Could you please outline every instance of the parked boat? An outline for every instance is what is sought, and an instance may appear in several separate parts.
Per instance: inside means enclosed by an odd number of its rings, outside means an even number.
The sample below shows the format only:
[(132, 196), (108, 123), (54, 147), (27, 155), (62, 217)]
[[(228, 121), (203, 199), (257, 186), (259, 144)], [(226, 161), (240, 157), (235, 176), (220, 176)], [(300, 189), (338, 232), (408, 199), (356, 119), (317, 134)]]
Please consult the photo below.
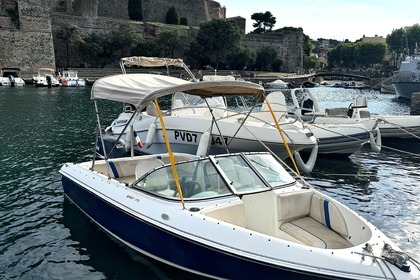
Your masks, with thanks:
[[(104, 149), (109, 150), (118, 142), (119, 150), (115, 150), (113, 157), (126, 156), (132, 146), (135, 154), (156, 154), (166, 151), (165, 140), (162, 136), (162, 126), (159, 120), (156, 108), (152, 100), (164, 94), (168, 96), (169, 108), (164, 111), (163, 119), (166, 124), (169, 140), (175, 152), (204, 155), (211, 154), (222, 154), (228, 152), (257, 151), (266, 151), (266, 146), (283, 159), (293, 156), (300, 158), (299, 151), (303, 149), (311, 150), (312, 157), (306, 164), (299, 160), (299, 168), (306, 173), (311, 171), (316, 160), (317, 150), (317, 140), (309, 129), (303, 126), (302, 122), (286, 117), (281, 119), (279, 124), (281, 130), (273, 124), (273, 117), (267, 113), (260, 116), (260, 112), (253, 112), (254, 106), (244, 111), (229, 108), (224, 97), (239, 98), (250, 94), (257, 104), (262, 97), (264, 92), (263, 87), (257, 84), (241, 81), (235, 81), (233, 77), (210, 76), (203, 77), (203, 81), (192, 82), (169, 76), (149, 74), (123, 74), (99, 80), (92, 90), (115, 96), (115, 87), (121, 88), (118, 93), (129, 97), (134, 96), (140, 97), (145, 94), (151, 95), (146, 111), (141, 112), (132, 110), (130, 106), (115, 119), (110, 126), (105, 129), (104, 143), (100, 142), (98, 150), (100, 155), (104, 155)], [(153, 61), (153, 58), (142, 58), (136, 62), (132, 57), (129, 64), (142, 65), (159, 65), (171, 63), (181, 65), (182, 60)], [(142, 139), (146, 139), (145, 145), (139, 145), (130, 141), (132, 133), (122, 130), (128, 121), (132, 124), (134, 132)], [(207, 99), (206, 92), (211, 92), (218, 89), (218, 95)], [(192, 91), (202, 92), (203, 96), (188, 94)], [(260, 117), (264, 117), (272, 120), (266, 123), (261, 122)], [(285, 141), (290, 145), (289, 150), (284, 147)], [(263, 105), (266, 109), (268, 105), (263, 101)], [(203, 147), (199, 147), (203, 140)]]
[(0, 76), (1, 76), (0, 82), (0, 86), (9, 86), (13, 87), (18, 86), (24, 86), (25, 82), (21, 77), (20, 69), (18, 68), (3, 68), (2, 67)]
[(82, 78), (78, 77), (78, 72), (75, 70), (63, 70), (62, 74), (60, 78), (60, 83), (61, 81), (62, 86), (69, 87), (85, 87), (86, 85), (86, 80)]
[(32, 79), (33, 83), (34, 86), (39, 87), (58, 87), (61, 85), (56, 76), (55, 73), (54, 69), (48, 68), (39, 68), (37, 74), (34, 74)]
[(392, 77), (381, 83), (381, 85), (380, 92), (384, 94), (396, 94), (395, 88), (391, 81)]
[[(113, 156), (126, 156), (132, 146), (136, 154), (156, 154), (166, 151), (165, 139), (162, 135), (163, 128), (154, 103), (149, 103), (154, 99), (164, 95), (172, 95), (170, 109), (164, 111), (163, 117), (170, 142), (175, 152), (204, 155), (246, 151), (265, 151), (267, 146), (281, 158), (284, 159), (290, 156), (283, 142), (287, 142), (290, 146), (290, 150), (296, 157), (301, 149), (310, 149), (314, 155), (313, 163), (309, 169), (312, 169), (317, 153), (317, 140), (307, 128), (301, 123), (292, 118), (284, 118), (280, 123), (283, 140), (277, 127), (270, 123), (263, 124), (259, 119), (259, 112), (251, 112), (251, 110), (246, 113), (228, 110), (223, 96), (240, 96), (252, 94), (257, 100), (262, 97), (263, 89), (260, 85), (248, 82), (238, 81), (212, 81), (192, 82), (168, 76), (149, 74), (123, 74), (100, 79), (94, 84), (92, 92), (104, 94), (108, 98), (120, 98), (131, 104), (130, 98), (140, 98), (144, 95), (150, 95), (147, 108), (145, 112), (133, 111), (131, 105), (105, 130), (104, 143), (99, 143), (99, 152), (104, 155), (103, 146), (108, 150), (118, 142), (120, 148)], [(127, 123), (131, 124), (138, 137), (143, 140), (145, 144), (140, 146), (130, 140), (132, 133), (124, 129)], [(217, 95), (210, 98), (205, 98), (207, 93), (217, 90)], [(202, 96), (190, 95), (191, 91), (203, 92)], [(307, 170), (302, 163), (301, 170)], [(265, 115), (273, 121), (271, 115)]]
[(305, 121), (305, 124), (318, 140), (318, 154), (348, 156), (359, 150), (365, 144), (370, 143), (371, 149), (379, 153), (380, 149), (381, 138), (378, 126), (378, 121), (373, 118), (355, 119), (351, 120), (343, 119), (343, 116), (331, 115), (311, 114), (314, 107), (319, 108), (316, 99), (313, 103), (313, 97), (309, 90), (301, 88), (297, 88), (290, 91), (290, 95), (288, 99), (293, 101), (293, 106), (287, 106), (283, 92), (272, 92), (267, 97), (276, 109), (274, 109), (277, 119), (289, 111), (288, 107), (294, 107), (291, 111), (292, 115), (297, 117), (301, 120)]
[[(294, 106), (296, 107), (296, 113), (300, 115), (305, 119), (310, 120), (314, 118), (319, 121), (324, 117), (334, 118), (337, 122), (348, 123), (358, 123), (373, 119), (378, 122), (378, 126), (382, 141), (383, 140), (395, 140), (395, 138), (414, 139), (420, 139), (420, 116), (402, 115), (398, 116), (384, 115), (380, 115), (369, 111), (366, 97), (362, 96), (358, 97), (355, 102), (350, 104), (348, 107), (336, 108), (326, 108), (325, 112), (321, 112), (316, 97), (307, 89), (303, 89), (313, 102), (313, 108), (311, 109), (302, 108), (302, 106), (298, 99), (293, 99)], [(314, 113), (302, 115), (301, 110), (309, 110)]]
[(418, 49), (417, 44), (415, 49), (414, 54), (408, 57), (403, 61), (401, 63), (400, 67), (398, 71), (394, 72), (392, 79), (392, 83), (395, 88), (397, 96), (402, 98), (411, 100), (412, 93), (416, 92), (420, 92), (420, 53)]
[(269, 82), (265, 84), (265, 88), (270, 90), (273, 89), (277, 89), (275, 90), (282, 89), (290, 89), (289, 84), (279, 79), (276, 80), (272, 82)]
[[(162, 262), (199, 275), (221, 279), (273, 279), (277, 278), (298, 279), (417, 279), (420, 275), (418, 263), (405, 253), (376, 227), (343, 204), (313, 188), (305, 181), (298, 182), (287, 173), (278, 159), (267, 153), (239, 153), (201, 157), (188, 154), (172, 153), (170, 141), (166, 141), (168, 153), (100, 160), (78, 163), (65, 163), (60, 170), (65, 196), (78, 206), (92, 220), (113, 237), (137, 251)], [(153, 99), (167, 90), (161, 90), (141, 96), (124, 94), (124, 98), (119, 94), (126, 91), (117, 84), (109, 91), (104, 92), (104, 82), (98, 79), (92, 87), (92, 99), (102, 98), (129, 102), (140, 110)], [(207, 83), (180, 83), (178, 88), (190, 94), (211, 97), (229, 88), (224, 81), (207, 88)], [(257, 93), (262, 89), (247, 82), (241, 89)], [(98, 132), (101, 128), (98, 115)], [(165, 140), (169, 140), (164, 129)], [(96, 112), (99, 107), (95, 101)], [(124, 125), (129, 128), (129, 121)]]

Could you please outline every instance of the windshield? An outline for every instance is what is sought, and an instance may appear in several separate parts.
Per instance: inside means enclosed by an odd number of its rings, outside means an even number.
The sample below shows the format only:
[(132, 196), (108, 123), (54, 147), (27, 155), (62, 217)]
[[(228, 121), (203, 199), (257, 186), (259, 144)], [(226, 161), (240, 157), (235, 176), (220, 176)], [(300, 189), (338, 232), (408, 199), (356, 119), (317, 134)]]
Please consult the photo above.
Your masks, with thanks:
[(228, 179), (229, 184), (239, 193), (260, 191), (269, 189), (264, 183), (245, 161), (239, 154), (234, 156), (224, 157), (217, 157), (217, 163), (224, 173)]
[(268, 154), (247, 154), (246, 157), (250, 162), (253, 166), (272, 187), (276, 187), (287, 184), (291, 184), (295, 181), (293, 177), (284, 169), (278, 161), (276, 161), (274, 157)]
[[(222, 178), (215, 168), (212, 162), (208, 159), (179, 163), (176, 166), (183, 198), (187, 200), (192, 199), (198, 199), (207, 198), (230, 194), (232, 194)], [(174, 199), (179, 199), (179, 196), (172, 170), (170, 165), (156, 169), (142, 178), (141, 180), (134, 184), (134, 187), (162, 196)]]
[(211, 108), (226, 108), (225, 103), (223, 97), (216, 97), (208, 98), (204, 99), (199, 96), (192, 95), (181, 92), (178, 92), (173, 95), (172, 109), (190, 107), (207, 107), (206, 100)]

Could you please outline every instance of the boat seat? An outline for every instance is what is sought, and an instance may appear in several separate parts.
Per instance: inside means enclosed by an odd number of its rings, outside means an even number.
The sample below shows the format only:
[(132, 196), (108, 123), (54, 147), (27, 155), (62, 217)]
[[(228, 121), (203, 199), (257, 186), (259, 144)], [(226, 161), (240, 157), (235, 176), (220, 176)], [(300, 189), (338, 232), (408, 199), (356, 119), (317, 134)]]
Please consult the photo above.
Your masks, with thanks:
[(310, 246), (322, 248), (346, 248), (352, 246), (347, 238), (349, 234), (346, 222), (339, 209), (330, 201), (308, 190), (302, 192), (282, 194), (278, 196), (278, 216), (280, 223), (280, 231), (279, 236), (285, 235), (290, 237), (285, 239)]
[(266, 100), (264, 100), (262, 104), (261, 111), (269, 111), (269, 108), (267, 104), (267, 100), (268, 100), (270, 104), (273, 111), (276, 112), (287, 112), (288, 110), (286, 104), (285, 97), (283, 93), (279, 91), (276, 91), (271, 93), (267, 96)]

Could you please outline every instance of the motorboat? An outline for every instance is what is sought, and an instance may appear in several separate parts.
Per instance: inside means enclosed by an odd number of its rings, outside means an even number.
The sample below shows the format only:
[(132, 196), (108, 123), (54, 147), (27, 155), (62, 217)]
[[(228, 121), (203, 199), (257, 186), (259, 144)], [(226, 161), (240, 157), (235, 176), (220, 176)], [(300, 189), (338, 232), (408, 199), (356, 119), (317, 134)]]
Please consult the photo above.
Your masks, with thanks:
[[(116, 95), (115, 87), (123, 95), (139, 95), (140, 88), (147, 94), (152, 94), (155, 90), (157, 95), (151, 97), (157, 98), (163, 93), (172, 95), (172, 103), (171, 108), (163, 112), (163, 117), (170, 142), (175, 152), (204, 155), (246, 151), (265, 151), (267, 146), (275, 153), (284, 159), (290, 156), (284, 145), (285, 140), (290, 146), (291, 153), (295, 154), (303, 149), (310, 149), (316, 153), (317, 140), (307, 128), (292, 118), (282, 121), (281, 125), (281, 131), (284, 135), (284, 141), (275, 125), (263, 123), (242, 112), (229, 112), (226, 107), (222, 96), (216, 96), (206, 99), (199, 95), (191, 95), (187, 92), (196, 91), (204, 93), (219, 88), (219, 94), (230, 95), (255, 93), (262, 96), (264, 90), (260, 85), (248, 82), (238, 81), (226, 81), (192, 82), (168, 76), (148, 74), (124, 74), (99, 79), (93, 86), (93, 92)], [(132, 146), (136, 154), (154, 154), (161, 153), (166, 150), (165, 140), (162, 133), (163, 128), (154, 103), (149, 103), (144, 112), (132, 111), (130, 107), (119, 115), (105, 131), (103, 147), (108, 147), (117, 142), (124, 157), (129, 153)], [(130, 141), (132, 133), (124, 130), (127, 123), (131, 124), (138, 137), (143, 141), (145, 145), (138, 145), (137, 141)], [(125, 135), (119, 138), (121, 134)]]
[(32, 80), (34, 86), (39, 87), (58, 87), (61, 85), (55, 74), (55, 73), (54, 69), (50, 68), (39, 68), (37, 74), (34, 74)]
[(392, 77), (387, 79), (381, 83), (380, 92), (384, 94), (396, 94), (395, 88), (391, 81)]
[(18, 68), (3, 68), (1, 69), (0, 86), (9, 86), (13, 87), (18, 86), (24, 86), (25, 82), (21, 77), (20, 69)]
[(369, 143), (373, 151), (378, 152), (381, 150), (382, 132), (379, 127), (379, 120), (359, 113), (351, 118), (347, 115), (347, 110), (337, 109), (329, 109), (324, 113), (320, 112), (319, 105), (315, 97), (307, 88), (295, 88), (290, 91), (290, 99), (293, 103), (287, 106), (282, 98), (277, 98), (278, 92), (271, 93), (266, 97), (274, 100), (270, 103), (279, 104), (283, 104), (283, 111), (288, 110), (293, 115), (304, 121), (308, 127), (319, 141), (318, 146), (318, 154), (348, 156), (359, 150), (362, 146)]
[(86, 85), (86, 80), (82, 78), (78, 77), (78, 71), (74, 70), (63, 70), (62, 75), (61, 73), (60, 81), (62, 85), (62, 86), (69, 87), (85, 87)]
[(411, 100), (412, 94), (416, 92), (420, 92), (420, 53), (416, 43), (416, 46), (413, 55), (409, 56), (403, 61), (401, 63), (398, 71), (395, 71), (392, 77), (392, 84), (394, 85), (396, 93), (398, 97)]
[[(283, 159), (290, 157), (300, 158), (299, 151), (303, 149), (310, 150), (312, 157), (305, 163), (298, 159), (299, 169), (305, 173), (309, 173), (315, 164), (317, 152), (317, 140), (309, 129), (305, 127), (303, 123), (293, 118), (283, 118), (276, 126), (270, 114), (264, 116), (272, 121), (264, 123), (259, 120), (259, 112), (253, 112), (252, 107), (246, 112), (228, 108), (225, 98), (234, 98), (248, 95), (256, 101), (263, 99), (264, 88), (260, 85), (254, 83), (229, 79), (220, 80), (219, 76), (213, 76), (198, 82), (193, 79), (189, 81), (170, 76), (150, 74), (123, 74), (100, 79), (93, 85), (92, 94), (102, 94), (115, 99), (118, 93), (122, 102), (133, 105), (132, 98), (141, 98), (146, 95), (150, 96), (145, 110), (138, 110), (138, 106), (128, 106), (105, 130), (102, 141), (98, 142), (98, 154), (104, 156), (104, 150), (110, 151), (115, 145), (111, 157), (127, 156), (133, 148), (135, 154), (158, 154), (166, 151), (165, 140), (162, 133), (163, 129), (155, 103), (151, 101), (163, 95), (167, 96), (168, 108), (163, 111), (163, 118), (172, 148), (176, 152), (201, 155), (214, 154), (222, 154), (227, 152), (260, 151), (266, 151), (267, 147)], [(144, 144), (138, 146), (138, 141), (131, 140), (134, 131)], [(126, 123), (131, 123), (133, 133), (125, 129)], [(206, 95), (213, 91), (211, 98)], [(285, 142), (289, 144), (287, 149), (284, 145)], [(267, 103), (263, 101), (263, 106), (267, 107)], [(199, 94), (190, 94), (195, 91)]]
[[(272, 279), (277, 278), (300, 279), (416, 279), (420, 276), (419, 263), (401, 250), (397, 245), (377, 228), (347, 206), (315, 189), (297, 173), (287, 173), (284, 162), (272, 152), (243, 152), (204, 156), (197, 154), (173, 152), (158, 98), (166, 95), (169, 89), (208, 99), (231, 93), (247, 93), (262, 94), (262, 88), (256, 84), (235, 81), (189, 82), (174, 78), (173, 83), (162, 88), (157, 76), (146, 75), (158, 86), (153, 92), (126, 91), (134, 85), (123, 86), (117, 81), (123, 77), (132, 77), (131, 83), (138, 83), (139, 77), (124, 74), (97, 80), (92, 87), (91, 96), (94, 101), (97, 119), (97, 132), (101, 137), (101, 124), (97, 99), (105, 99), (132, 104), (136, 111), (142, 111), (153, 99), (159, 116), (167, 151), (158, 154), (98, 159), (80, 163), (66, 163), (60, 169), (64, 195), (100, 227), (115, 239), (139, 252), (164, 263), (196, 274), (218, 279)], [(127, 121), (124, 126), (129, 129), (131, 121)]]
[(284, 168), (279, 159), (268, 153), (238, 153), (200, 157), (195, 155), (170, 152), (170, 147), (168, 153), (64, 164), (60, 171), (65, 196), (114, 239), (149, 257), (172, 266), (195, 274), (217, 279), (367, 279), (420, 279), (419, 263), (401, 250), (393, 241), (360, 215), (338, 201), (317, 190), (304, 181), (297, 181)]
[[(365, 96), (361, 96), (356, 98), (355, 102), (350, 103), (348, 107), (332, 108), (326, 108), (325, 112), (321, 112), (320, 107), (316, 98), (309, 89), (302, 89), (300, 90), (292, 90), (294, 96), (293, 101), (295, 113), (307, 120), (323, 121), (327, 118), (343, 123), (367, 123), (368, 121), (375, 120), (378, 124), (379, 132), (381, 136), (381, 140), (386, 140), (384, 141), (399, 139), (416, 140), (420, 139), (420, 116), (414, 115), (401, 115), (397, 116), (393, 115), (382, 115), (372, 112), (368, 108), (368, 103)], [(310, 99), (313, 104), (311, 108), (304, 108), (303, 102), (299, 102), (299, 96), (296, 91), (304, 92)], [(380, 147), (380, 143), (376, 140), (371, 142), (371, 144), (375, 142)]]
[(266, 89), (278, 89), (288, 89), (290, 88), (288, 83), (284, 82), (283, 80), (278, 79), (271, 82), (266, 83), (265, 85)]

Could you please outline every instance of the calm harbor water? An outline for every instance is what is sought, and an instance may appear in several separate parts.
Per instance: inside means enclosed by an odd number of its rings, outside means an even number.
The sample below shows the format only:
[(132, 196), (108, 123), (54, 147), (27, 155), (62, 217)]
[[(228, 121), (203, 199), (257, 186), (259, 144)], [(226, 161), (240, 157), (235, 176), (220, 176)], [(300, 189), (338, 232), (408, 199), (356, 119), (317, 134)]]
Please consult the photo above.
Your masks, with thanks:
[[(159, 263), (136, 253), (111, 238), (92, 223), (72, 204), (64, 198), (58, 171), (63, 163), (90, 160), (92, 156), (96, 122), (93, 103), (90, 99), (90, 89), (55, 88), (51, 89), (26, 86), (22, 88), (0, 88), (0, 279), (197, 279), (197, 277)], [(415, 156), (387, 149), (377, 154), (366, 147), (347, 159), (329, 158), (318, 159), (314, 171), (307, 179), (318, 189), (333, 196), (369, 220), (415, 258), (420, 260), (420, 158)], [(321, 107), (346, 106), (362, 93), (367, 97), (371, 111), (383, 114), (409, 114), (409, 105), (396, 100), (393, 96), (371, 91), (362, 91), (327, 88), (312, 89), (322, 102)], [(122, 105), (103, 101), (99, 103), (103, 126), (108, 125), (120, 112)], [(399, 143), (398, 148), (420, 155), (420, 141)]]

